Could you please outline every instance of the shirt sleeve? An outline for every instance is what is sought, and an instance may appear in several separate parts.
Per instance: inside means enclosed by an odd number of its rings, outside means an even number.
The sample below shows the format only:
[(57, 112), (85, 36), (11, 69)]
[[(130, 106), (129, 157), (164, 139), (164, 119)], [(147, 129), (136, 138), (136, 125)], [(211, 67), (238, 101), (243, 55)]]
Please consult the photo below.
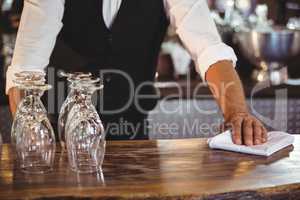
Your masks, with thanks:
[(189, 52), (196, 65), (196, 70), (201, 74), (202, 80), (206, 80), (205, 77), (206, 73), (210, 66), (222, 60), (228, 60), (232, 61), (233, 65), (236, 66), (237, 58), (232, 48), (223, 43), (212, 18), (211, 19), (210, 11), (207, 4), (206, 0), (165, 0), (165, 5), (167, 13), (169, 16), (171, 25), (175, 28), (176, 32)]
[(47, 66), (56, 41), (57, 36), (62, 27), (62, 19), (63, 17), (65, 0), (25, 0), (19, 28), (16, 41), (14, 53), (11, 65), (8, 68), (6, 75), (6, 92), (7, 94), (9, 89), (15, 86), (13, 82), (14, 74), (21, 71), (43, 71)]

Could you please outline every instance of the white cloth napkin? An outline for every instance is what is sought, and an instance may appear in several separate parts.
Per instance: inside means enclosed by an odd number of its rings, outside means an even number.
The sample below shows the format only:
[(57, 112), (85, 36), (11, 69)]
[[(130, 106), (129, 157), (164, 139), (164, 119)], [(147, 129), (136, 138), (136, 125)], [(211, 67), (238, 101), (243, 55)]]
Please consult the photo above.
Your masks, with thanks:
[(216, 136), (208, 140), (209, 147), (212, 149), (218, 149), (231, 151), (249, 154), (264, 156), (269, 156), (278, 151), (288, 146), (293, 144), (294, 140), (294, 136), (284, 132), (275, 131), (271, 132), (268, 133), (268, 141), (265, 143), (261, 145), (248, 146), (242, 145), (237, 145), (233, 143), (230, 130), (227, 131)]

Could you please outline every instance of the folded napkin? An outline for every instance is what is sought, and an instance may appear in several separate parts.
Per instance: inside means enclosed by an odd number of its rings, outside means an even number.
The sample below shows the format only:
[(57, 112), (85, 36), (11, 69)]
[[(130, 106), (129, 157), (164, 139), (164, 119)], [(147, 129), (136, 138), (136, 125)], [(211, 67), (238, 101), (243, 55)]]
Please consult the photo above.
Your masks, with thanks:
[(227, 131), (216, 136), (208, 140), (209, 147), (213, 149), (218, 149), (231, 151), (249, 154), (264, 156), (269, 156), (278, 151), (288, 146), (293, 144), (294, 140), (294, 136), (284, 132), (275, 131), (271, 132), (268, 133), (268, 141), (265, 143), (261, 145), (248, 146), (242, 145), (237, 145), (233, 143), (230, 130)]

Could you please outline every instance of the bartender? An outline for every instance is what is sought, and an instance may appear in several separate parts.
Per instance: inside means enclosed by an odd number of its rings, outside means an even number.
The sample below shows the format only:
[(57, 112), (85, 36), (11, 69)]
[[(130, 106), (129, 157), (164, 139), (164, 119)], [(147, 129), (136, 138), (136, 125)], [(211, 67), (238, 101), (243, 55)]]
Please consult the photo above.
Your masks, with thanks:
[[(149, 111), (154, 108), (157, 100), (153, 98), (139, 98), (143, 96), (152, 96), (156, 93), (152, 84), (144, 84), (145, 87), (138, 87), (146, 82), (150, 83), (154, 81), (158, 56), (161, 44), (165, 36), (169, 24), (173, 27), (194, 60), (197, 70), (205, 81), (210, 85), (211, 90), (223, 113), (226, 126), (230, 126), (233, 131), (232, 137), (235, 144), (255, 145), (267, 142), (267, 132), (262, 123), (249, 113), (246, 103), (242, 85), (237, 73), (234, 69), (237, 59), (233, 49), (222, 42), (210, 14), (206, 0), (89, 0), (85, 1), (79, 0), (25, 0), (12, 63), (7, 72), (6, 92), (9, 96), (10, 109), (14, 116), (17, 106), (22, 97), (20, 92), (13, 83), (14, 73), (22, 71), (43, 71), (47, 66), (57, 38), (63, 40), (65, 44), (81, 56), (86, 62), (80, 66), (76, 66), (76, 71), (89, 71), (93, 72), (112, 71), (104, 75), (105, 88), (103, 92), (104, 100), (99, 104), (103, 104), (106, 112), (100, 113), (106, 127), (116, 123), (120, 125), (124, 123), (129, 123), (137, 127), (137, 132), (132, 135), (110, 133), (109, 129), (107, 137), (111, 139), (146, 139), (148, 135), (141, 131), (147, 117), (145, 110)], [(107, 112), (107, 110), (116, 111), (120, 112)], [(132, 93), (132, 84), (135, 88)]]

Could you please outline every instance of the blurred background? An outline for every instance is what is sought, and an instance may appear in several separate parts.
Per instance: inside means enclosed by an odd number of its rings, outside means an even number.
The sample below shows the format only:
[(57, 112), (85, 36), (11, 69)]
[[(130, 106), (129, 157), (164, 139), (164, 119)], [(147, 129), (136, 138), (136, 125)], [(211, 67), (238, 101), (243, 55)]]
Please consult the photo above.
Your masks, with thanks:
[[(269, 129), (288, 131), (292, 133), (300, 133), (300, 94), (299, 90), (300, 78), (300, 0), (207, 0), (212, 14), (224, 42), (233, 47), (238, 57), (237, 70), (241, 77), (249, 103), (252, 112), (266, 123)], [(210, 129), (200, 128), (193, 125), (195, 118), (199, 119), (199, 124), (218, 124), (222, 122), (222, 116), (220, 112), (210, 112), (199, 114), (192, 106), (196, 106), (204, 110), (212, 110), (218, 108), (206, 86), (199, 88), (199, 84), (202, 80), (194, 68), (194, 63), (171, 28), (163, 44), (157, 66), (156, 86), (160, 91), (161, 99), (171, 94), (173, 98), (159, 102), (156, 108), (150, 113), (149, 122), (151, 126), (150, 137), (154, 139), (174, 138), (207, 137), (216, 133)], [(9, 141), (9, 136), (11, 124), (11, 117), (7, 106), (8, 102), (5, 93), (5, 74), (13, 54), (15, 40), (23, 5), (23, 0), (0, 0), (0, 113), (0, 129), (5, 141)], [(72, 65), (71, 60), (76, 65), (76, 54), (66, 47), (62, 42), (58, 41), (52, 56), (50, 66), (58, 67), (64, 65)], [(175, 123), (183, 125), (176, 131), (159, 130), (157, 125), (162, 123)], [(256, 87), (261, 85), (261, 89), (255, 93), (252, 102), (250, 97)], [(181, 89), (185, 98), (179, 102), (177, 97)], [(167, 108), (171, 112), (165, 112), (161, 109), (163, 104), (163, 108)], [(198, 94), (197, 97), (190, 95), (194, 93)]]

